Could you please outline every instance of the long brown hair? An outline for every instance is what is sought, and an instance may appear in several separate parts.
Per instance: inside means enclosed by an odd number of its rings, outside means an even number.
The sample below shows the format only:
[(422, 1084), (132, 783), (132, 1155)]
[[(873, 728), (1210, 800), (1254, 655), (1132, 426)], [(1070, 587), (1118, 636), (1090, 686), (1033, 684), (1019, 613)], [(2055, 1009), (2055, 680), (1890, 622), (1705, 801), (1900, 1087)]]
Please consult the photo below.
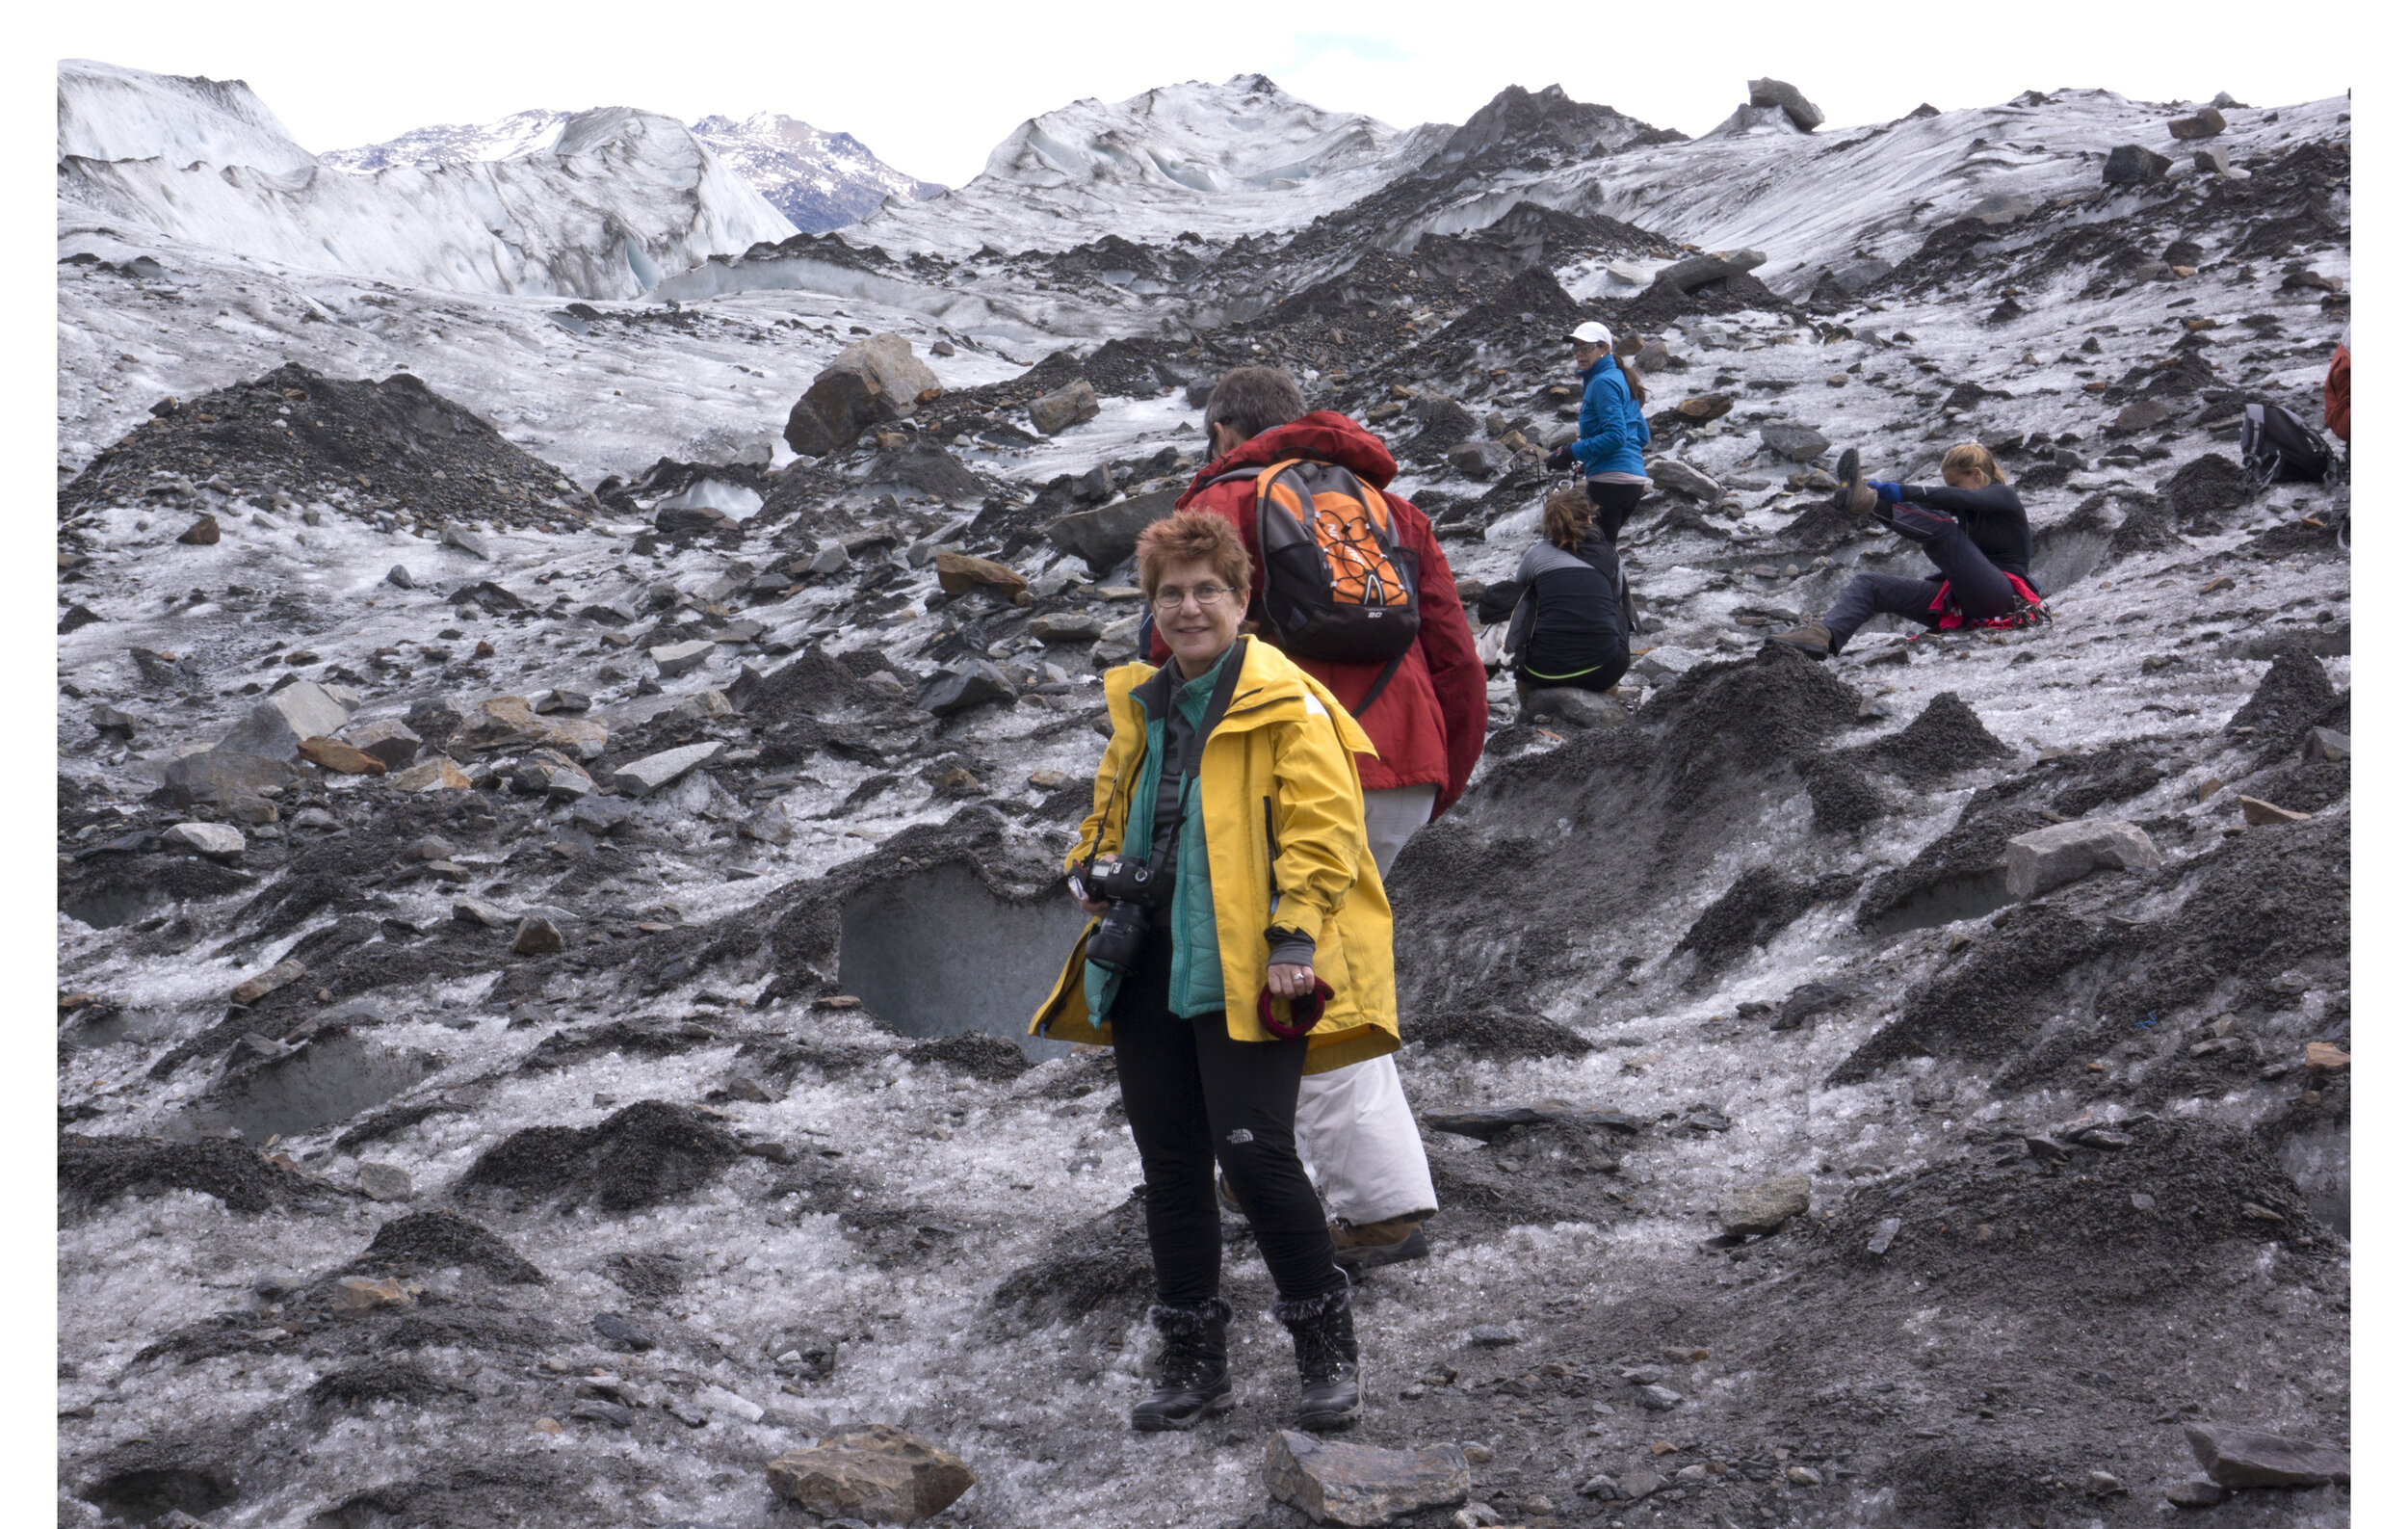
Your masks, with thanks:
[(1542, 530), (1547, 540), (1567, 551), (1576, 550), (1584, 539), (1592, 523), (1593, 510), (1584, 488), (1566, 486), (1555, 491), (1545, 502)]
[(1632, 360), (1617, 355), (1613, 358), (1616, 365), (1621, 372), (1634, 401), (1642, 405), (1647, 401), (1647, 391), (1635, 365)]

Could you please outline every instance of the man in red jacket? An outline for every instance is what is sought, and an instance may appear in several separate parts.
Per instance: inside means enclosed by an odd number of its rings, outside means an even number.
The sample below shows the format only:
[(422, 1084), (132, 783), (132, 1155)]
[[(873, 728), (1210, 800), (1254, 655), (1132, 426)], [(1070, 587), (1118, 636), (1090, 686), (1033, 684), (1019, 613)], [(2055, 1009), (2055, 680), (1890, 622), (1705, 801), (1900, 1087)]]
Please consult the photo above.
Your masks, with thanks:
[[(1400, 552), (1418, 564), (1419, 636), (1383, 687), (1364, 705), (1387, 664), (1331, 664), (1290, 655), (1353, 712), (1377, 751), (1355, 760), (1365, 792), (1368, 839), (1383, 878), (1410, 833), (1459, 799), (1486, 742), (1486, 676), (1448, 565), (1425, 514), (1401, 497), (1387, 495)], [(1427, 1253), (1419, 1223), (1436, 1211), (1434, 1185), (1392, 1056), (1304, 1079), (1296, 1120), (1299, 1152), (1328, 1199), (1339, 1260), (1352, 1267), (1372, 1267)], [(1300, 457), (1334, 463), (1381, 491), (1398, 470), (1387, 448), (1360, 425), (1337, 411), (1307, 411), (1301, 392), (1285, 371), (1260, 366), (1235, 369), (1217, 382), (1205, 411), (1212, 458), (1175, 508), (1208, 510), (1234, 522), (1253, 566), (1250, 597), (1259, 601), (1264, 580), (1251, 476), (1216, 484), (1217, 478)], [(1150, 661), (1164, 663), (1169, 653), (1157, 634)]]

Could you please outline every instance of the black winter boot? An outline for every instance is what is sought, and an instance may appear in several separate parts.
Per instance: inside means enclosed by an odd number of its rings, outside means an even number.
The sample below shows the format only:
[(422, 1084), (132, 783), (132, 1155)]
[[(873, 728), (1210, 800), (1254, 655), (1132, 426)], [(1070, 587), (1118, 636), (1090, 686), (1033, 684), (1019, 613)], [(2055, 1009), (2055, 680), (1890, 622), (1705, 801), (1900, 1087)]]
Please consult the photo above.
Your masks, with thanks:
[(1158, 1387), (1134, 1408), (1131, 1420), (1135, 1432), (1186, 1431), (1202, 1419), (1226, 1412), (1235, 1406), (1227, 1366), (1226, 1330), (1233, 1313), (1227, 1303), (1216, 1297), (1193, 1305), (1154, 1305), (1148, 1314), (1165, 1341), (1157, 1367)]
[(1359, 1357), (1350, 1311), (1350, 1288), (1342, 1288), (1320, 1297), (1293, 1303), (1284, 1299), (1273, 1302), (1272, 1314), (1288, 1328), (1295, 1341), (1301, 1391), (1297, 1425), (1312, 1432), (1348, 1428), (1361, 1413)]

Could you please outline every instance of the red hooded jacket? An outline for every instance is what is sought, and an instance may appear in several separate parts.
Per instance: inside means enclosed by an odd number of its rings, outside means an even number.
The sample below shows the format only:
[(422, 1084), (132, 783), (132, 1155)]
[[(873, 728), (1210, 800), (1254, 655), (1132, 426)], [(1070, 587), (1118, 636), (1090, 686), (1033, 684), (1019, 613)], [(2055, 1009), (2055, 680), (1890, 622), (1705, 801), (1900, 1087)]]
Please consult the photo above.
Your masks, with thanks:
[[(1358, 772), (1366, 791), (1431, 784), (1439, 789), (1432, 816), (1442, 813), (1461, 796), (1486, 741), (1487, 679), (1447, 562), (1425, 514), (1401, 497), (1388, 495), (1400, 548), (1418, 557), (1420, 611), (1419, 638), (1366, 716), (1359, 705), (1386, 665), (1326, 663), (1290, 656), (1355, 713), (1378, 754), (1357, 756)], [(1335, 411), (1317, 411), (1260, 435), (1201, 469), (1175, 508), (1207, 510), (1234, 522), (1253, 567), (1250, 595), (1260, 599), (1264, 575), (1255, 530), (1253, 484), (1243, 480), (1205, 487), (1214, 477), (1297, 457), (1336, 463), (1382, 492), (1398, 470), (1388, 448), (1354, 421)], [(1157, 631), (1149, 657), (1155, 664), (1167, 661), (1168, 648)]]

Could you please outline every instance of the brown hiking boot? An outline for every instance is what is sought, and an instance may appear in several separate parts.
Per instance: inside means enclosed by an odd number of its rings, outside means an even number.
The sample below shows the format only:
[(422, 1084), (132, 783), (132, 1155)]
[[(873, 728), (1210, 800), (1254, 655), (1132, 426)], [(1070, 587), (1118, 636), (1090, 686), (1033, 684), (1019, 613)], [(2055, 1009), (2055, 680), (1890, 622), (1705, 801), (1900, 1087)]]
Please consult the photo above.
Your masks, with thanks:
[(1843, 452), (1834, 474), (1841, 486), (1834, 495), (1835, 509), (1859, 517), (1871, 516), (1880, 505), (1879, 496), (1867, 486), (1861, 468), (1858, 449), (1851, 447)]
[(1771, 637), (1768, 641), (1794, 646), (1820, 662), (1835, 656), (1832, 634), (1824, 622), (1815, 621)]
[(1418, 1218), (1399, 1217), (1361, 1226), (1352, 1226), (1343, 1222), (1332, 1222), (1329, 1231), (1337, 1263), (1352, 1272), (1427, 1256), (1427, 1244)]

